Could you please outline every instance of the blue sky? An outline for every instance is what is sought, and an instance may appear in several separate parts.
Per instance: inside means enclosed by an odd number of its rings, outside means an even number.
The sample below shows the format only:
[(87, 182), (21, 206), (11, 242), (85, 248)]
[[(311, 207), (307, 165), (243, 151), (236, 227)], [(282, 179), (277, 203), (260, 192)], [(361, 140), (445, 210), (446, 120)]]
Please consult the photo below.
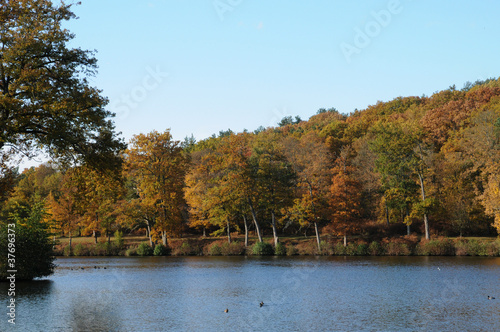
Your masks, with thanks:
[(274, 126), (285, 115), (298, 115), (306, 120), (320, 108), (334, 107), (345, 113), (400, 96), (431, 94), (455, 84), (460, 89), (466, 81), (500, 76), (500, 42), (499, 1), (441, 1), (393, 0), (387, 1), (209, 0), (183, 1), (165, 0), (82, 0), (82, 4), (72, 8), (79, 18), (66, 25), (77, 36), (71, 44), (86, 49), (96, 49), (99, 68), (98, 75), (91, 79), (91, 84), (101, 89), (110, 100), (109, 109), (117, 113), (116, 126), (127, 141), (135, 134), (170, 128), (176, 140), (192, 134), (199, 140), (229, 128), (234, 131), (253, 130), (260, 126)]

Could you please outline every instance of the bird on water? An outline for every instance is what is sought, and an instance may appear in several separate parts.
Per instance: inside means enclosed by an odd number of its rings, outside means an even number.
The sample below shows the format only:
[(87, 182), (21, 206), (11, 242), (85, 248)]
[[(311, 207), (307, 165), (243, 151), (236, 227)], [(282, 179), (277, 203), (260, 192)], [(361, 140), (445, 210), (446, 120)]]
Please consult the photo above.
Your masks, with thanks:
[(488, 296), (488, 300), (494, 300), (495, 298), (496, 297)]
[(261, 308), (264, 304), (264, 302), (262, 300), (259, 305), (260, 305)]
[(228, 313), (228, 309), (224, 309), (226, 310), (223, 312)]

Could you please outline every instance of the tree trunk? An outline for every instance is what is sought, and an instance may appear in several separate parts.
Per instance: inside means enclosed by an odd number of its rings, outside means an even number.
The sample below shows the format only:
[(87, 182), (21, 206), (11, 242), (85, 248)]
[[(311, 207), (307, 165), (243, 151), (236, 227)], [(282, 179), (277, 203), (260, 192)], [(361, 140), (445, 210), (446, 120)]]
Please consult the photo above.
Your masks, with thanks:
[(70, 247), (69, 252), (69, 256), (73, 255), (72, 254), (72, 238), (71, 231), (69, 231), (69, 249)]
[(276, 226), (275, 217), (274, 211), (271, 211), (272, 220), (272, 226), (274, 241), (275, 246), (277, 246), (278, 242), (279, 242), (279, 238), (278, 238)]
[(249, 197), (248, 199), (248, 203), (250, 207), (253, 220), (253, 221), (255, 225), (258, 238), (261, 243), (263, 242), (262, 237), (258, 223), (256, 213), (254, 209), (253, 205)]
[(162, 231), (162, 242), (165, 247), (167, 246), (167, 240), (166, 231)]
[(111, 242), (111, 232), (107, 231), (108, 239), (108, 243), (110, 246)]
[(228, 243), (231, 243), (231, 239), (230, 228), (229, 218), (226, 218), (227, 225), (227, 229)]
[(206, 229), (207, 228), (203, 227), (203, 235), (201, 236), (206, 237)]
[[(429, 231), (428, 218), (427, 213), (424, 213), (424, 219), (425, 235), (425, 239), (428, 240), (430, 239)], [(426, 197), (424, 185), (423, 176), (420, 174), (418, 174), (419, 179), (420, 181), (422, 197), (422, 201), (425, 201)]]
[(386, 221), (388, 227), (390, 225), (389, 210), (387, 206), (387, 204), (385, 209), (386, 213)]
[(317, 242), (318, 248), (318, 249), (321, 253), (321, 244), (318, 228), (318, 226), (316, 222), (314, 222), (314, 224), (316, 235)]
[(429, 228), (428, 221), (428, 217), (426, 213), (424, 215), (424, 221), (425, 233), (425, 237), (428, 241), (430, 239)]
[[(97, 235), (96, 230), (93, 230), (94, 240), (95, 244), (97, 244)], [(99, 221), (98, 214), (97, 211), (95, 215), (96, 221), (96, 225), (99, 225)]]
[(411, 223), (410, 225), (408, 218), (409, 220), (408, 216), (409, 218), (409, 212), (407, 207), (406, 209), (406, 214), (407, 230), (407, 235), (409, 236), (411, 232), (411, 227), (410, 229)]
[(348, 246), (347, 245), (347, 236), (348, 235), (344, 234), (344, 247)]
[(245, 215), (243, 215), (244, 226), (245, 230), (245, 247), (248, 247), (248, 240), (249, 236), (248, 225), (247, 220)]
[(147, 227), (147, 231), (150, 244), (151, 247), (153, 247), (153, 243), (151, 233), (151, 227), (148, 221)]

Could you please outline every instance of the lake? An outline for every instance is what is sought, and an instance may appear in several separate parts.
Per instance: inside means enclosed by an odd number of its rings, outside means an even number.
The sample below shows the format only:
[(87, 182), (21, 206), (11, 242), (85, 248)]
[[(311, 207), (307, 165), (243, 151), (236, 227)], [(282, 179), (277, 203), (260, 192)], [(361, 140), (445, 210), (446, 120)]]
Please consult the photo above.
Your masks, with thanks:
[[(48, 279), (27, 283), (17, 282), (16, 326), (7, 323), (7, 283), (0, 283), (0, 299), (4, 304), (0, 330), (5, 331), (446, 331), (500, 331), (500, 258), (472, 257), (195, 257), (93, 257), (89, 258), (58, 258), (56, 273)], [(497, 300), (488, 300), (487, 295), (495, 296)]]

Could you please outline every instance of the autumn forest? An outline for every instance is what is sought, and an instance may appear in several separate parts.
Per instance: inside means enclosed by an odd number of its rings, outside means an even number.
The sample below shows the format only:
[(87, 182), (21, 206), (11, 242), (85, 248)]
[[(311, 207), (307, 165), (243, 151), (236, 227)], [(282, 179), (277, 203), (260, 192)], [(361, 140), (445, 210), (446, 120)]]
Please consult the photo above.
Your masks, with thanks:
[(57, 234), (67, 237), (82, 236), (108, 237), (117, 231), (148, 235), (150, 244), (161, 243), (167, 245), (169, 238), (194, 235), (231, 237), (236, 235), (262, 242), (264, 236), (272, 238), (275, 246), (282, 236), (314, 236), (320, 246), (322, 236), (330, 236), (346, 243), (352, 237), (377, 238), (414, 234), (425, 239), (438, 236), (496, 236), (500, 229), (500, 78), (466, 84), (460, 91), (454, 87), (423, 97), (400, 97), (346, 114), (339, 113), (335, 108), (321, 109), (306, 121), (286, 116), (277, 126), (238, 133), (228, 130), (198, 142), (192, 137), (180, 142), (173, 139), (169, 130), (138, 134), (128, 143), (128, 147), (110, 167), (97, 168), (82, 164), (50, 163), (28, 169), (19, 174), (15, 169), (4, 175), (1, 209), (3, 219), (16, 211), (27, 211), (38, 206)]

